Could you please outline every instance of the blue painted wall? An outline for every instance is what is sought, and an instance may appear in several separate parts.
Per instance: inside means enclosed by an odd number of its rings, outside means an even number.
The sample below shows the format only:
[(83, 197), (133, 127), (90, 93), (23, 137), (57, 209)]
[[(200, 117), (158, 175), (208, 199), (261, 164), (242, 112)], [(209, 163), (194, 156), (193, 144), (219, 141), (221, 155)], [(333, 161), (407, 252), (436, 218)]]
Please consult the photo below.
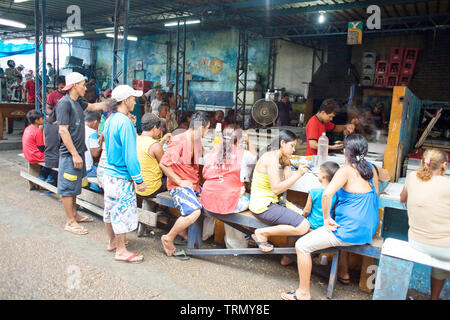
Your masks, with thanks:
[[(190, 81), (189, 92), (195, 103), (230, 106), (234, 104), (233, 93), (236, 83), (237, 32), (231, 28), (217, 31), (188, 32), (186, 39), (186, 72), (192, 73), (194, 81)], [(134, 69), (138, 60), (143, 60), (143, 66), (146, 80), (162, 82), (166, 76), (167, 50), (166, 44), (169, 40), (169, 34), (160, 35), (139, 37), (139, 41), (129, 41), (128, 68), (128, 85), (134, 77)], [(256, 71), (260, 78), (263, 89), (266, 83), (269, 51), (269, 41), (262, 39), (249, 41), (249, 71)], [(112, 39), (102, 39), (95, 42), (97, 50), (97, 77), (101, 87), (109, 88), (111, 82), (112, 60)], [(171, 80), (175, 80), (176, 58), (176, 34), (172, 35), (172, 51)], [(73, 53), (76, 57), (76, 48)]]

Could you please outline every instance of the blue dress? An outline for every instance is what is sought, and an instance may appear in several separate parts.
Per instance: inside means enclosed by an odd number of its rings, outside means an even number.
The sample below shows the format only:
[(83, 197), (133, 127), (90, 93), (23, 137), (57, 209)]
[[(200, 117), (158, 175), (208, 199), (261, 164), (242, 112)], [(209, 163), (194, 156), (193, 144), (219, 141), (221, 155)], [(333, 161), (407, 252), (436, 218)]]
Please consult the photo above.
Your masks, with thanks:
[[(360, 194), (347, 192), (342, 188), (337, 192), (338, 198), (338, 202), (335, 209), (335, 222), (340, 225), (333, 234), (340, 240), (346, 243), (357, 245), (366, 244), (366, 243), (370, 244), (378, 226), (378, 197), (373, 183), (371, 186), (371, 191)], [(368, 181), (372, 183), (372, 179)]]

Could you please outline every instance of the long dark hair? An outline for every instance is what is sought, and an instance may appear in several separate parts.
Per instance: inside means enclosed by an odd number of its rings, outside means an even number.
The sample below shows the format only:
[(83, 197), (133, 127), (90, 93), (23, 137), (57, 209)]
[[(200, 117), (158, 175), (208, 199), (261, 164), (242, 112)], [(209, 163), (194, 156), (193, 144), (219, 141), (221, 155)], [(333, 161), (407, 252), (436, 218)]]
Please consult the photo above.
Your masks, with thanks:
[(373, 178), (373, 171), (367, 160), (365, 160), (368, 150), (368, 143), (364, 136), (360, 134), (350, 134), (345, 138), (344, 143), (345, 155), (349, 162), (356, 167), (362, 178), (368, 181)]
[(258, 156), (259, 159), (264, 153), (265, 153), (269, 151), (278, 150), (279, 149), (281, 145), (281, 141), (285, 141), (285, 143), (294, 141), (298, 139), (296, 135), (291, 131), (290, 130), (282, 129), (281, 131), (280, 129), (278, 136), (272, 139), (271, 143), (265, 148), (261, 150)]
[(234, 144), (235, 146), (242, 136), (242, 131), (240, 127), (236, 125), (227, 125), (223, 131), (223, 136), (222, 143), (218, 147), (217, 160), (217, 164), (219, 168), (228, 167), (231, 163), (230, 158)]

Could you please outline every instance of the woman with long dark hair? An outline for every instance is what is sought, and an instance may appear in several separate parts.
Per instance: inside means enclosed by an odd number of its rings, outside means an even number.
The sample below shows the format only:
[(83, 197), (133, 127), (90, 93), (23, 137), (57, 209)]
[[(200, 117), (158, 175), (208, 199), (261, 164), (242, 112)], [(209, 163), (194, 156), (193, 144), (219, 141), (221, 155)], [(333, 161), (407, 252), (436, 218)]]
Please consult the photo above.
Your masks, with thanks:
[[(292, 172), (290, 165), (290, 157), (294, 153), (297, 141), (297, 136), (292, 132), (288, 130), (280, 130), (278, 135), (264, 151), (257, 163), (254, 170), (251, 188), (251, 195), (249, 208), (256, 217), (264, 222), (273, 225), (269, 227), (256, 229), (252, 237), (262, 251), (268, 252), (273, 250), (273, 245), (268, 242), (268, 236), (297, 236), (305, 234), (309, 229), (309, 224), (306, 218), (304, 218), (294, 205), (286, 201), (286, 206), (279, 204), (279, 196), (289, 189), (292, 185), (308, 171), (307, 165), (301, 165), (297, 171)], [(280, 180), (280, 166), (283, 168), (284, 180)]]
[[(242, 211), (248, 209), (249, 197), (245, 192), (245, 178), (248, 167), (256, 162), (257, 154), (247, 135), (243, 135), (241, 129), (236, 125), (230, 125), (225, 128), (223, 132), (223, 140), (217, 147), (213, 149), (206, 159), (202, 174), (205, 181), (202, 189), (201, 202), (205, 210), (219, 214), (228, 214)], [(245, 150), (237, 144), (242, 139), (249, 145), (249, 150)]]
[[(347, 163), (337, 171), (332, 180), (323, 192), (322, 205), (324, 220), (324, 226), (317, 229), (300, 238), (296, 243), (297, 260), (300, 282), (298, 289), (281, 294), (284, 300), (304, 300), (311, 299), (310, 292), (310, 279), (312, 266), (311, 253), (323, 249), (332, 247), (370, 244), (378, 226), (378, 200), (377, 196), (378, 184), (378, 178), (374, 166), (365, 159), (368, 149), (368, 142), (361, 134), (349, 134), (344, 141), (344, 152)], [(334, 210), (335, 218), (330, 217), (332, 199), (336, 193), (339, 198)], [(339, 259), (340, 266), (343, 259)]]

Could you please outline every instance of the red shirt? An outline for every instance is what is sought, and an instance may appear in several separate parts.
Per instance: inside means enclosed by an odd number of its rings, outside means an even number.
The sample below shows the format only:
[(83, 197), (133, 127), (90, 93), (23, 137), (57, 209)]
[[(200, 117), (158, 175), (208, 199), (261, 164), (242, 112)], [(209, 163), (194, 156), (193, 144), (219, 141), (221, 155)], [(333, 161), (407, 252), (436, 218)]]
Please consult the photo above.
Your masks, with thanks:
[(66, 94), (64, 93), (62, 93), (57, 90), (52, 91), (47, 97), (47, 99), (46, 103), (53, 107), (55, 107), (56, 106), (58, 101)]
[[(160, 163), (167, 167), (171, 167), (175, 174), (181, 179), (191, 181), (195, 191), (200, 192), (199, 183), (199, 171), (198, 160), (202, 153), (202, 146), (200, 138), (194, 144), (194, 155), (192, 152), (190, 137), (189, 133), (193, 131), (189, 130), (185, 132), (172, 137), (167, 147), (166, 151), (161, 159)], [(167, 189), (170, 190), (180, 187), (170, 179), (167, 179)]]
[(324, 123), (319, 120), (315, 114), (308, 122), (306, 126), (306, 131), (307, 147), (306, 156), (313, 155), (317, 155), (317, 149), (311, 149), (309, 144), (309, 140), (318, 140), (319, 138), (322, 134), (324, 132), (333, 130), (335, 128), (335, 124), (331, 122)]
[(22, 143), (24, 156), (27, 161), (32, 164), (42, 162), (45, 160), (44, 156), (44, 152), (42, 152), (37, 148), (44, 145), (43, 136), (43, 132), (39, 128), (34, 125), (30, 125), (25, 128), (22, 138)]
[(28, 97), (28, 103), (35, 103), (35, 82), (32, 80), (27, 80), (25, 84), (25, 88), (27, 89)]

